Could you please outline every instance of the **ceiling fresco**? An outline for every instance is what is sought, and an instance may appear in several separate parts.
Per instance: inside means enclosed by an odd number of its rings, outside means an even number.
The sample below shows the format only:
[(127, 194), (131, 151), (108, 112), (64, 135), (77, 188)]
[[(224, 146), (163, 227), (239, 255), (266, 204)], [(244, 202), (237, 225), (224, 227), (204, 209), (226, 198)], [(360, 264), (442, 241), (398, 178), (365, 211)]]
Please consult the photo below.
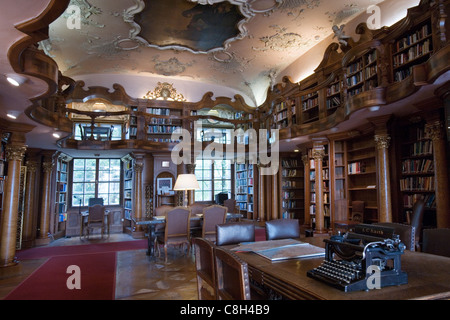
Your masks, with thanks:
[[(40, 48), (56, 61), (64, 75), (78, 79), (90, 74), (109, 74), (115, 83), (121, 83), (120, 74), (145, 76), (151, 84), (176, 79), (199, 82), (203, 84), (227, 87), (244, 96), (255, 107), (264, 101), (267, 90), (273, 82), (286, 68), (299, 59), (314, 46), (333, 35), (333, 25), (342, 26), (359, 14), (365, 12), (368, 6), (382, 2), (375, 0), (228, 0), (114, 0), (72, 0), (71, 4), (81, 9), (81, 25), (79, 29), (67, 28), (72, 13), (67, 12), (50, 25), (49, 39), (40, 44)], [(149, 88), (148, 82), (144, 87)]]

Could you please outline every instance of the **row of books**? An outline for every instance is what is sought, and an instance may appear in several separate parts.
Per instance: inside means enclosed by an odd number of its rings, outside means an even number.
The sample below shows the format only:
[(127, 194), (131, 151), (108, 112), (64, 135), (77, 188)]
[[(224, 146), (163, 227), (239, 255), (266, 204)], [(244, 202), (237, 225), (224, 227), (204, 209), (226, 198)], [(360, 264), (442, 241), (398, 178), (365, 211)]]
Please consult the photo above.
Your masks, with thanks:
[(412, 71), (412, 67), (408, 67), (410, 68), (403, 69), (395, 72), (394, 74), (394, 78), (396, 82), (402, 81), (403, 80), (411, 75)]
[(236, 202), (247, 202), (247, 196), (244, 194), (237, 194), (235, 198), (236, 200)]
[(235, 170), (238, 171), (242, 171), (247, 169), (247, 165), (243, 163), (239, 163), (235, 164)]
[(297, 192), (293, 191), (284, 191), (282, 194), (282, 198), (285, 199), (298, 198)]
[[(171, 125), (173, 122), (173, 120), (172, 119), (158, 118), (151, 118), (149, 122), (151, 124), (167, 125)], [(179, 122), (179, 120), (175, 120), (175, 122)]]
[(415, 32), (397, 41), (395, 45), (397, 52), (403, 49), (420, 41), (430, 35), (430, 26), (426, 23), (424, 26)]
[(170, 115), (170, 109), (160, 108), (147, 108), (146, 111), (146, 113), (157, 115)]
[(425, 141), (420, 141), (416, 142), (411, 146), (410, 150), (410, 154), (411, 156), (430, 155), (433, 153), (433, 145), (431, 140), (423, 140)]
[(282, 172), (282, 177), (300, 177), (300, 176), (302, 172), (301, 170), (293, 169), (283, 169)]
[(167, 143), (178, 143), (181, 141), (179, 140), (168, 138), (162, 138), (150, 137), (149, 136), (148, 141), (156, 142)]
[(241, 172), (236, 172), (236, 179), (247, 179), (247, 172), (245, 171), (239, 171)]
[(403, 206), (406, 208), (412, 208), (415, 203), (420, 199), (423, 199), (426, 208), (435, 208), (436, 206), (435, 199), (435, 195), (436, 194), (432, 193), (430, 194), (426, 194), (425, 196), (421, 194), (405, 194), (403, 197)]
[(340, 92), (342, 85), (342, 81), (336, 83), (331, 85), (331, 86), (327, 88), (327, 97), (328, 97), (335, 94), (340, 93)]
[(171, 134), (172, 133), (177, 129), (179, 128), (179, 126), (175, 126), (157, 125), (149, 125), (148, 128), (147, 133), (150, 134), (167, 133)]
[(371, 66), (366, 68), (365, 71), (365, 80), (367, 80), (372, 77), (376, 75), (377, 73), (377, 65), (373, 65)]
[(246, 185), (240, 185), (242, 186), (237, 186), (236, 189), (236, 193), (238, 193), (245, 194), (246, 192)]
[(58, 191), (61, 192), (67, 192), (67, 184), (65, 183), (60, 183), (59, 186)]
[(288, 111), (287, 110), (283, 110), (283, 111), (274, 115), (274, 119), (276, 122), (286, 119), (288, 115)]
[(292, 200), (283, 200), (282, 203), (282, 208), (293, 209), (301, 208), (303, 206), (303, 202), (302, 201)]
[(327, 109), (331, 109), (337, 107), (339, 107), (341, 104), (340, 98), (339, 96), (335, 96), (331, 98), (326, 100), (326, 105)]
[(366, 163), (363, 161), (359, 161), (357, 162), (349, 163), (348, 166), (348, 174), (353, 174), (364, 173), (366, 170)]
[(433, 165), (433, 161), (430, 159), (409, 159), (411, 160), (406, 160), (402, 162), (402, 173), (432, 173), (434, 169)]
[(359, 72), (347, 78), (347, 85), (350, 87), (357, 85), (363, 82), (364, 76), (362, 71)]
[(307, 99), (307, 100), (302, 102), (302, 110), (305, 111), (312, 108), (316, 107), (320, 104), (319, 103), (318, 97), (314, 97), (314, 98)]
[(423, 176), (413, 176), (415, 177), (410, 177), (404, 178), (400, 180), (400, 190), (403, 191), (434, 191), (435, 187), (435, 180), (433, 176), (421, 177)]
[(431, 40), (427, 40), (422, 43), (420, 43), (411, 48), (406, 52), (393, 56), (394, 67), (398, 67), (411, 61), (421, 56), (429, 53), (432, 51), (432, 47)]
[(284, 180), (282, 183), (282, 187), (285, 188), (293, 188), (302, 187), (301, 182), (299, 182), (295, 180)]
[(282, 162), (282, 167), (286, 168), (299, 167), (300, 165), (300, 161), (296, 159), (283, 159)]
[[(325, 204), (329, 204), (329, 193), (323, 193), (323, 200)], [(311, 202), (316, 202), (316, 195), (315, 193), (311, 193)]]

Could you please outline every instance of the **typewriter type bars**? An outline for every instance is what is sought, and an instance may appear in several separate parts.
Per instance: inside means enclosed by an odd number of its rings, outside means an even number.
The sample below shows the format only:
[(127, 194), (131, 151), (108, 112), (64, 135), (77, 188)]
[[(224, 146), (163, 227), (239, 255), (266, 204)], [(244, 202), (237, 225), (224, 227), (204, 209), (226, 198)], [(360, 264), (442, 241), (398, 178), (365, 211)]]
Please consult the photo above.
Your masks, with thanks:
[[(307, 276), (318, 280), (346, 292), (366, 290), (372, 289), (376, 286), (382, 287), (405, 284), (408, 282), (407, 274), (401, 270), (401, 263), (400, 258), (406, 247), (394, 233), (392, 228), (363, 224), (355, 226), (354, 232), (348, 232), (343, 235), (334, 236), (329, 239), (324, 239), (325, 245), (325, 259), (320, 266), (307, 272)], [(373, 277), (379, 277), (377, 280)]]

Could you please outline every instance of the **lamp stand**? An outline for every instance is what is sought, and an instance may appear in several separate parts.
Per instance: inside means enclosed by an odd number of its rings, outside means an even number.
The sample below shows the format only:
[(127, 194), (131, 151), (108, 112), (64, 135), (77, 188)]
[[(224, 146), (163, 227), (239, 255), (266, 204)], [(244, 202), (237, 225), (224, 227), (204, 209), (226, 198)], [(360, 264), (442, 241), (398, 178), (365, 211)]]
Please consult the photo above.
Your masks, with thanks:
[(187, 207), (187, 201), (188, 203), (187, 199), (188, 201), (187, 196), (187, 191), (189, 190), (185, 189), (184, 192), (183, 206), (186, 207)]

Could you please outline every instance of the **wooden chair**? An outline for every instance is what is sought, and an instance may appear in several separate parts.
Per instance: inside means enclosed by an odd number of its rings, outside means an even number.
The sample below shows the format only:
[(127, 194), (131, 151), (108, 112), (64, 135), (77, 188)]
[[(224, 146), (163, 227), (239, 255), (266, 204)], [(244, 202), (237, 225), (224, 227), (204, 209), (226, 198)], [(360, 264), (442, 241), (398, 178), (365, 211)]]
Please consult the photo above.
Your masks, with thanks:
[(247, 263), (243, 261), (232, 252), (223, 248), (216, 247), (214, 251), (215, 253), (216, 274), (217, 298), (219, 300), (250, 300), (251, 298), (250, 287)]
[[(191, 236), (200, 237), (202, 232), (202, 224), (200, 219), (197, 220), (195, 219), (191, 221), (190, 229), (191, 231)], [(188, 207), (191, 209), (191, 217), (195, 217), (199, 214), (203, 214), (203, 211), (208, 205), (201, 203), (196, 202), (192, 204)]]
[(227, 208), (228, 211), (226, 212), (231, 213), (237, 213), (236, 210), (236, 200), (234, 199), (228, 199), (226, 200), (225, 200), (223, 205)]
[(89, 207), (89, 213), (86, 225), (86, 226), (87, 235), (88, 239), (91, 232), (91, 230), (96, 229), (96, 228), (101, 229), (101, 236), (102, 238), (105, 230), (105, 208), (104, 206), (99, 204), (95, 204), (95, 205)]
[(300, 237), (300, 228), (298, 219), (278, 219), (274, 220), (266, 221), (265, 224), (266, 240), (286, 239), (291, 238), (295, 239)]
[(164, 246), (165, 257), (165, 261), (168, 262), (168, 257), (167, 252), (168, 246), (183, 246), (185, 243), (187, 247), (187, 255), (190, 251), (190, 209), (185, 207), (175, 207), (167, 213), (165, 227), (164, 235), (158, 234), (155, 240), (155, 245), (158, 252), (158, 256), (160, 256), (160, 245)]
[(206, 239), (200, 238), (193, 238), (192, 243), (194, 247), (195, 257), (196, 272), (197, 276), (198, 298), (200, 300), (216, 300), (216, 287), (215, 264), (215, 260), (214, 255), (215, 245), (210, 241)]
[[(168, 212), (175, 208), (172, 206), (166, 205), (162, 205), (160, 206), (155, 208), (155, 210), (153, 216), (164, 216), (166, 217)], [(161, 233), (164, 231), (165, 227), (165, 223), (163, 223), (155, 225), (155, 232)]]
[(224, 224), (226, 222), (227, 208), (223, 206), (213, 205), (208, 207), (203, 210), (203, 218), (202, 233), (202, 237), (211, 241), (216, 241), (216, 225), (220, 224)]
[(229, 223), (218, 225), (216, 225), (216, 245), (219, 246), (227, 245), (236, 244), (243, 242), (255, 242), (255, 224), (248, 222), (235, 222), (233, 223)]

